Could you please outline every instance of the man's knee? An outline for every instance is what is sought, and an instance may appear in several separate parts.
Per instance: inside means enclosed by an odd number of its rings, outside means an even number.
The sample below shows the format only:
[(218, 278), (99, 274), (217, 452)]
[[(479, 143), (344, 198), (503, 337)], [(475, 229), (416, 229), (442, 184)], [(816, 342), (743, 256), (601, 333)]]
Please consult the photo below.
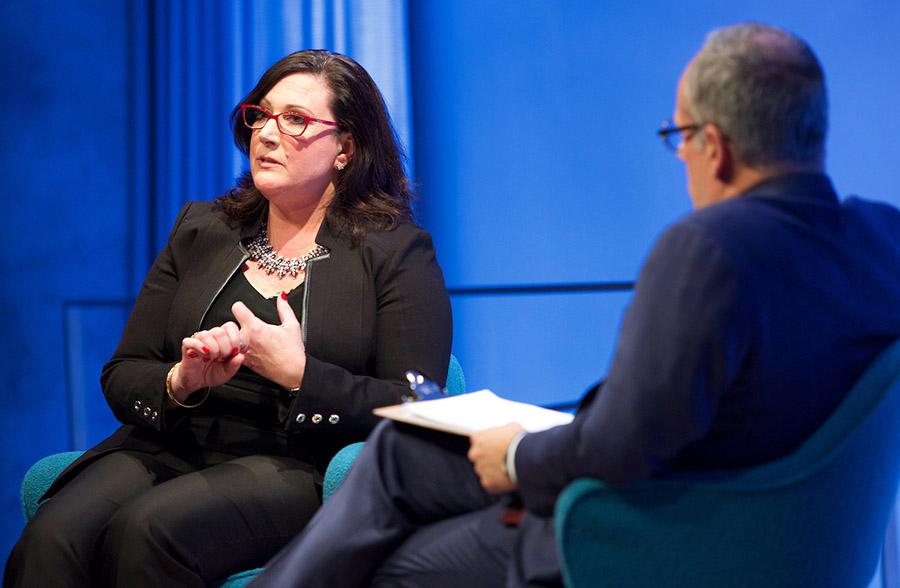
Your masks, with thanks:
[(395, 451), (398, 446), (398, 439), (400, 435), (394, 422), (389, 420), (385, 420), (377, 425), (366, 441), (363, 449), (357, 459), (358, 461), (367, 460), (374, 460), (380, 464), (392, 461)]
[(366, 441), (366, 446), (373, 446), (391, 442), (396, 437), (396, 428), (393, 421), (385, 419), (380, 422), (373, 430)]

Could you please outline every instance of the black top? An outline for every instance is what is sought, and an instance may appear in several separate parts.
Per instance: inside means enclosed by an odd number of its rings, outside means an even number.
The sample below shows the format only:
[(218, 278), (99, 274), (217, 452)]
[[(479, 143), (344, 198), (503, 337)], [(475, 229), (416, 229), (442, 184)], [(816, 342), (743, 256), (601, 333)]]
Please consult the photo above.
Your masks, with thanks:
[[(179, 445), (188, 451), (200, 449), (238, 456), (257, 454), (296, 455), (296, 450), (290, 447), (288, 441), (289, 436), (282, 424), (286, 418), (293, 398), (284, 388), (246, 367), (241, 367), (235, 376), (226, 384), (211, 389), (206, 401), (199, 407), (185, 413), (185, 418), (177, 424)], [(201, 330), (210, 329), (230, 321), (237, 322), (231, 311), (232, 304), (240, 300), (260, 319), (270, 324), (280, 324), (275, 298), (265, 298), (251, 285), (242, 271), (237, 271), (212, 303), (201, 324)], [(302, 322), (303, 283), (288, 293), (288, 301), (298, 319)]]

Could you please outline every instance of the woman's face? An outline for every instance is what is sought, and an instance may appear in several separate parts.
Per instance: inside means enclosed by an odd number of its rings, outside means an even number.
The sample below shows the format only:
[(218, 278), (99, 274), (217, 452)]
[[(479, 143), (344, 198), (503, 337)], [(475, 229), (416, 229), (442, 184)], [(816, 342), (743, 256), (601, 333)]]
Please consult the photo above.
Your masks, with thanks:
[[(281, 208), (307, 207), (330, 199), (334, 192), (333, 178), (339, 154), (343, 161), (341, 137), (334, 127), (310, 122), (302, 136), (294, 137), (280, 132), (274, 119), (269, 119), (262, 129), (252, 130), (249, 152), (252, 176), (256, 187), (269, 201)], [(260, 101), (259, 105), (274, 114), (290, 111), (329, 121), (335, 120), (330, 107), (331, 93), (324, 80), (312, 74), (297, 73), (283, 77)]]

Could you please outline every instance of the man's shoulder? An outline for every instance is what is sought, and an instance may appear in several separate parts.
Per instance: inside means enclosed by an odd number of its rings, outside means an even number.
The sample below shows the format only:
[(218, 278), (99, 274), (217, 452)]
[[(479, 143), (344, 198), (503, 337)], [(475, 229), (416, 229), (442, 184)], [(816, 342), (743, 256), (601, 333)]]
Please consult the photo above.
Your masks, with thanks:
[(755, 233), (741, 229), (757, 225), (760, 221), (759, 215), (744, 203), (733, 203), (729, 201), (689, 212), (671, 224), (662, 233), (656, 244), (679, 242), (694, 242), (699, 247), (727, 247), (729, 243), (742, 240), (744, 232)]
[(865, 249), (890, 261), (900, 255), (900, 212), (890, 204), (854, 197), (842, 200), (788, 195), (781, 196), (741, 196), (689, 213), (670, 226), (662, 235), (654, 248), (664, 260), (681, 262), (692, 257), (711, 260), (716, 257), (740, 272), (750, 268), (755, 272), (780, 267), (789, 258), (837, 262), (836, 250), (855, 255)]
[(821, 219), (835, 219), (843, 215), (843, 204), (836, 201), (800, 198), (785, 194), (781, 197), (742, 195), (690, 212), (671, 226), (669, 230), (677, 232), (689, 232), (705, 235), (707, 239), (726, 247), (733, 243), (742, 244), (758, 241), (771, 243), (780, 233), (779, 229), (806, 223), (818, 224)]
[(656, 261), (655, 265), (675, 265), (683, 267), (692, 267), (699, 271), (705, 268), (712, 270), (713, 266), (740, 272), (753, 265), (760, 256), (767, 257), (778, 251), (779, 242), (785, 238), (779, 227), (785, 224), (785, 219), (767, 209), (767, 204), (741, 197), (726, 201), (690, 212), (666, 228), (653, 246), (648, 261)]
[(795, 228), (801, 225), (815, 226), (819, 229), (834, 230), (856, 224), (860, 230), (877, 230), (881, 227), (900, 231), (900, 210), (889, 203), (852, 196), (842, 200), (815, 198), (786, 194), (778, 196), (759, 196), (751, 195), (739, 196), (718, 204), (695, 211), (685, 216), (680, 222), (717, 235), (719, 239), (726, 241), (733, 239), (750, 239), (776, 227)]
[(900, 226), (900, 209), (893, 205), (887, 202), (869, 199), (854, 195), (848, 197), (842, 202), (842, 206), (849, 211), (853, 211), (857, 214), (862, 215), (877, 222), (895, 227)]
[(743, 196), (739, 196), (711, 206), (692, 211), (678, 222), (691, 226), (696, 230), (703, 230), (717, 233), (722, 232), (728, 234), (727, 230), (723, 231), (722, 227), (732, 228), (739, 226), (764, 224), (771, 221), (771, 216), (768, 212), (766, 203), (762, 199)]

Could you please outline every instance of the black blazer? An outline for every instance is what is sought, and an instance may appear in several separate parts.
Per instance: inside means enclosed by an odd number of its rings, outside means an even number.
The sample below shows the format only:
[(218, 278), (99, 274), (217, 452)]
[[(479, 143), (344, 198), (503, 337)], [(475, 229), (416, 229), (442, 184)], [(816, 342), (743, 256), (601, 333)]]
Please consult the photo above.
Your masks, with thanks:
[[(306, 436), (322, 450), (316, 452), (324, 463), (344, 444), (364, 439), (377, 422), (371, 411), (375, 407), (398, 403), (406, 387), (404, 373), (413, 368), (442, 383), (446, 379), (452, 332), (449, 301), (429, 233), (407, 222), (392, 230), (370, 232), (354, 247), (347, 237), (333, 232), (326, 219), (315, 239), (330, 251), (309, 263), (306, 272), (302, 332), (308, 355), (303, 381), (283, 425), (285, 431)], [(244, 227), (230, 221), (207, 202), (190, 202), (183, 207), (166, 244), (146, 277), (116, 352), (102, 370), (101, 384), (108, 403), (122, 426), (111, 436), (87, 452), (60, 475), (45, 495), (52, 495), (88, 463), (106, 452), (122, 449), (157, 452), (163, 449), (167, 429), (172, 427), (180, 409), (166, 409), (165, 377), (173, 364), (180, 359), (181, 340), (197, 330), (217, 294), (248, 257), (244, 243), (257, 233), (261, 219)]]

